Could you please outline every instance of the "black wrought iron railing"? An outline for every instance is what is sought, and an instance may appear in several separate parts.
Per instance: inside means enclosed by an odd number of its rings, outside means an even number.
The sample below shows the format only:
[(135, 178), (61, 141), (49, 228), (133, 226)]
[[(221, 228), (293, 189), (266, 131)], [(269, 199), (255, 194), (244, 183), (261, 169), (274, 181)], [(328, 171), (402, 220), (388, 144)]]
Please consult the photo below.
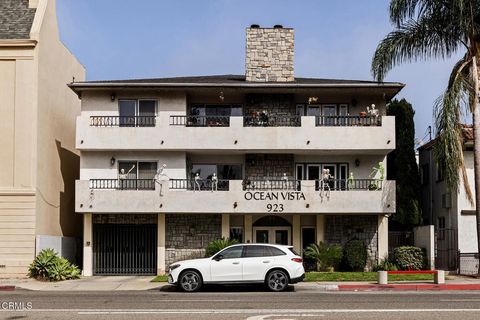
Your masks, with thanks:
[(361, 190), (381, 190), (383, 186), (383, 180), (375, 179), (328, 179), (326, 180), (315, 180), (315, 186), (316, 190), (325, 190), (338, 191)]
[(156, 116), (90, 116), (90, 126), (99, 127), (154, 127), (156, 124)]
[(343, 115), (339, 116), (316, 116), (316, 126), (382, 126), (382, 119), (380, 116), (376, 117), (366, 116), (352, 116)]
[(181, 115), (171, 115), (170, 118), (170, 125), (175, 126), (200, 127), (230, 127), (230, 116), (195, 116), (189, 115), (191, 116)]
[(244, 126), (247, 127), (297, 127), (301, 126), (301, 116), (276, 116), (260, 115), (258, 116), (244, 116)]
[(244, 190), (287, 190), (300, 191), (301, 189), (300, 180), (273, 179), (272, 180), (264, 179), (260, 180), (252, 179), (245, 179), (242, 183)]
[(152, 177), (152, 179), (90, 179), (90, 189), (104, 189), (125, 190), (155, 190), (155, 181)]
[(216, 182), (210, 179), (170, 179), (170, 189), (184, 190), (205, 191), (229, 191), (229, 180), (223, 179), (218, 179)]

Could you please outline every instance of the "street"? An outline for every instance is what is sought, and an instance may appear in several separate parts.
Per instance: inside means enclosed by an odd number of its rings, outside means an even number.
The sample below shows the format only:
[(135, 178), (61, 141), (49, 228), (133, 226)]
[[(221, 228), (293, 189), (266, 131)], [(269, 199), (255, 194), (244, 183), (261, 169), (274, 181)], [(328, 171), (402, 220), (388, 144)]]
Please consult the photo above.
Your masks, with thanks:
[(32, 309), (27, 311), (0, 311), (0, 319), (187, 319), (284, 319), (387, 319), (460, 319), (480, 319), (480, 292), (474, 292), (350, 292), (322, 292), (310, 290), (292, 290), (282, 293), (267, 292), (262, 288), (240, 287), (211, 288), (199, 293), (187, 294), (179, 292), (172, 288), (164, 290), (109, 292), (44, 292), (20, 290), (9, 292), (0, 292), (0, 300), (3, 310), (6, 302), (31, 303)]

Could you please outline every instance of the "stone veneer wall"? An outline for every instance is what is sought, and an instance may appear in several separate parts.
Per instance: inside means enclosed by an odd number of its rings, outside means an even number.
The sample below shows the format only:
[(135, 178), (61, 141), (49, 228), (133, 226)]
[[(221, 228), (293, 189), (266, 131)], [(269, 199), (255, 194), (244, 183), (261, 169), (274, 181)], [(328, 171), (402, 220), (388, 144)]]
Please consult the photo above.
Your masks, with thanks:
[(246, 35), (246, 81), (263, 82), (283, 82), (294, 81), (294, 30), (287, 28), (247, 28)]
[(247, 154), (245, 164), (245, 176), (247, 179), (258, 180), (277, 178), (283, 177), (283, 173), (286, 173), (289, 179), (294, 179), (294, 156), (291, 154)]
[(213, 240), (221, 238), (221, 214), (166, 214), (166, 266), (176, 261), (187, 259), (203, 257), (205, 254), (205, 248), (207, 244)]
[(98, 224), (158, 224), (158, 214), (93, 214), (93, 223)]
[(288, 116), (296, 116), (296, 108), (293, 95), (289, 94), (247, 94), (246, 99), (246, 103), (244, 109), (244, 116), (254, 116), (257, 112), (262, 113), (260, 112), (266, 111), (269, 117), (271, 116), (275, 117)]
[(325, 216), (325, 242), (328, 244), (338, 244), (343, 246), (345, 243), (353, 239), (362, 240), (367, 247), (368, 256), (367, 263), (367, 268), (371, 268), (373, 263), (377, 260), (378, 256), (377, 254), (378, 250), (378, 217), (373, 215), (364, 216), (342, 215), (338, 215), (334, 216)]

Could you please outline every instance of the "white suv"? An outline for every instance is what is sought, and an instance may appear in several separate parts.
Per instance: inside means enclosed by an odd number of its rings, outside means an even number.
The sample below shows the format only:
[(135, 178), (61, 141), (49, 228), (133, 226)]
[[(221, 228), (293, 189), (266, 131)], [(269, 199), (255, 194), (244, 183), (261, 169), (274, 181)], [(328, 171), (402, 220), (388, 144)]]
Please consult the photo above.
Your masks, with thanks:
[(226, 248), (209, 258), (197, 259), (181, 261), (171, 264), (168, 271), (168, 283), (177, 285), (185, 292), (194, 292), (199, 290), (203, 284), (223, 284), (264, 283), (271, 291), (283, 291), (291, 284), (302, 281), (305, 273), (301, 257), (294, 251), (292, 246), (264, 244), (237, 244)]

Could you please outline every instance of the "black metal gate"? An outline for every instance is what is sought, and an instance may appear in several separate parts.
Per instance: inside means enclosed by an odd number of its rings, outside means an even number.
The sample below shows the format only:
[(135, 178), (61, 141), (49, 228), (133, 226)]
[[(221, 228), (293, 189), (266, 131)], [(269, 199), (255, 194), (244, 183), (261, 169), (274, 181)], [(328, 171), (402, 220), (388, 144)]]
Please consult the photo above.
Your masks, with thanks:
[(456, 270), (458, 262), (457, 229), (438, 229), (435, 235), (436, 239), (435, 244), (435, 268), (443, 270)]
[(93, 273), (96, 275), (155, 275), (157, 266), (157, 226), (154, 224), (97, 224), (93, 223)]

